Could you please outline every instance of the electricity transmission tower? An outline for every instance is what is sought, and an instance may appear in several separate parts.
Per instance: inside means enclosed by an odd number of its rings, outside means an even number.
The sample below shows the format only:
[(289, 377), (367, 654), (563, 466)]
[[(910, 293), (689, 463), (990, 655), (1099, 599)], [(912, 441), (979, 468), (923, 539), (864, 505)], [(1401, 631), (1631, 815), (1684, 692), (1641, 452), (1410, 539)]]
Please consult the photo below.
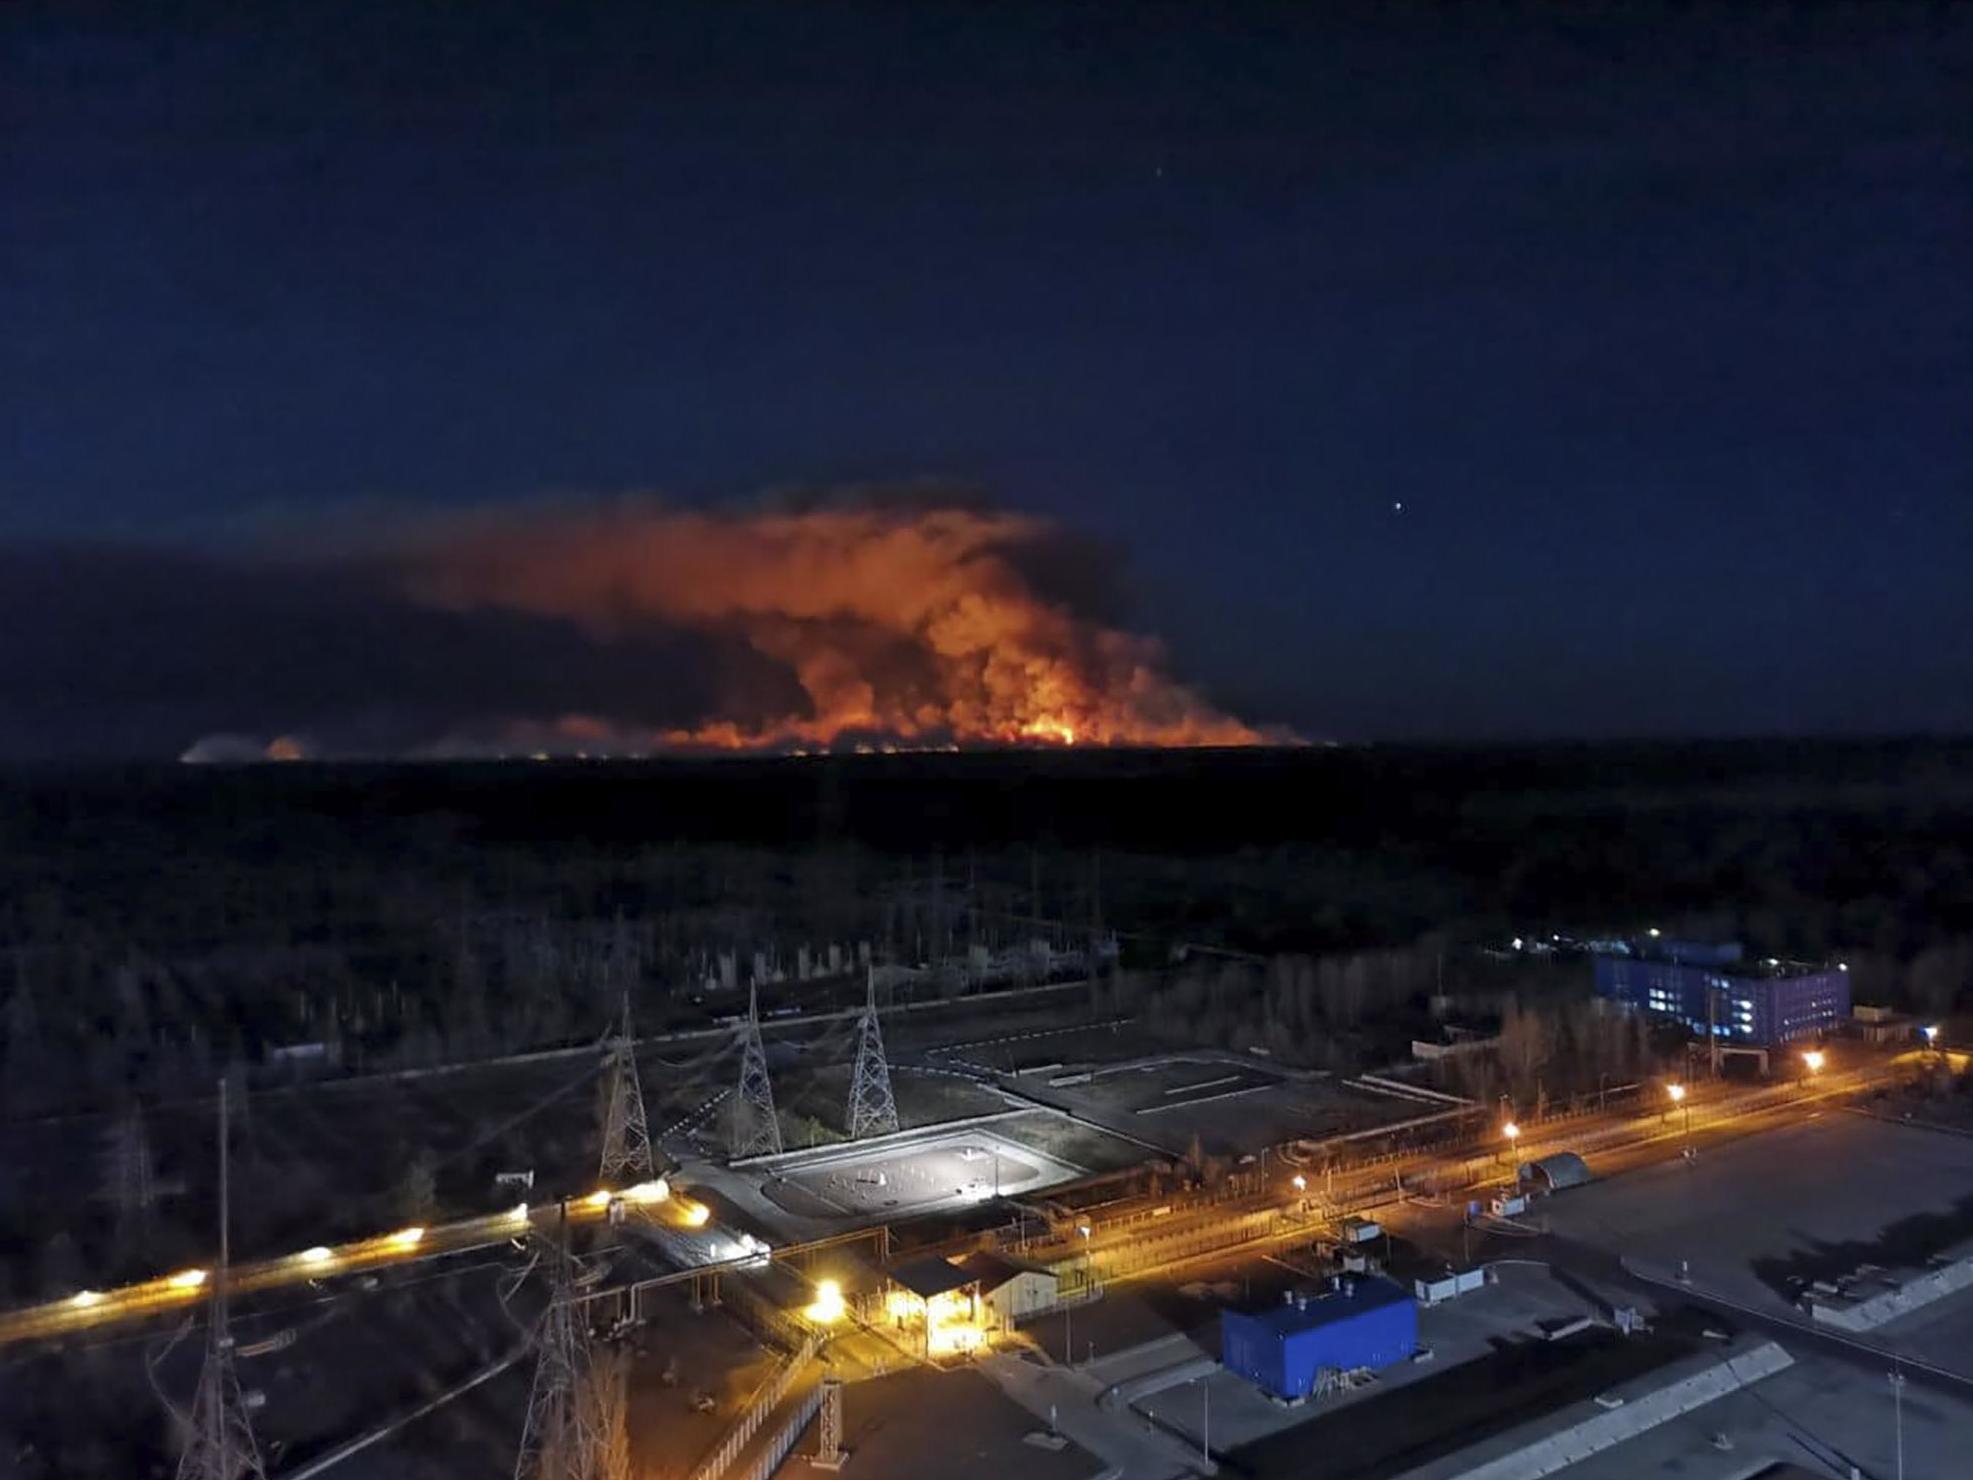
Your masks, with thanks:
[(626, 995), (620, 1031), (610, 1040), (605, 1070), (608, 1077), (607, 1104), (602, 1131), (599, 1182), (609, 1187), (649, 1181), (656, 1175), (642, 1094), (635, 1061), (635, 1043)]
[(514, 1480), (594, 1480), (598, 1447), (593, 1404), (586, 1400), (584, 1377), (585, 1343), (573, 1297), (574, 1261), (566, 1243), (566, 1225), (538, 1242), (550, 1264), (550, 1297), (537, 1325), (533, 1343), (537, 1357)]
[(877, 1013), (873, 965), (869, 974), (866, 1006), (858, 1024), (858, 1040), (848, 1104), (848, 1133), (851, 1139), (897, 1131), (899, 1122)]
[(742, 1031), (742, 1055), (738, 1094), (733, 1104), (730, 1147), (734, 1158), (763, 1154), (779, 1154), (784, 1148), (760, 1034), (755, 987), (750, 986), (748, 1015)]
[(265, 1474), (251, 1430), (233, 1362), (234, 1352), (228, 1324), (229, 1224), (228, 1098), (226, 1079), (219, 1081), (219, 1259), (212, 1276), (212, 1293), (208, 1324), (208, 1347), (190, 1418), (190, 1434), (176, 1473), (178, 1480), (265, 1480)]
[(149, 1140), (141, 1107), (133, 1103), (111, 1128), (106, 1139), (103, 1167), (103, 1194), (114, 1208), (116, 1219), (116, 1241), (120, 1250), (127, 1253), (148, 1242), (152, 1212), (158, 1197)]

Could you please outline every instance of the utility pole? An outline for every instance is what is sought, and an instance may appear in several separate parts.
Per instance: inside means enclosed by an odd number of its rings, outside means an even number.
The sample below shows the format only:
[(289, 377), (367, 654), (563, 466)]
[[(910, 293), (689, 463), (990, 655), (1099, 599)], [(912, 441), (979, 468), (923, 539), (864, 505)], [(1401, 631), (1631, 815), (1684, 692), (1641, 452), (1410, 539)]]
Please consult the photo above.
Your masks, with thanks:
[(750, 985), (748, 1015), (742, 1030), (742, 1056), (738, 1091), (731, 1121), (730, 1150), (734, 1158), (765, 1154), (779, 1154), (784, 1148), (761, 1039), (758, 1019), (756, 989)]
[(251, 1428), (233, 1362), (234, 1350), (228, 1322), (228, 1286), (230, 1251), (229, 1217), (230, 1205), (228, 1140), (229, 1112), (227, 1080), (219, 1080), (219, 1259), (212, 1278), (213, 1287), (208, 1320), (208, 1346), (190, 1420), (191, 1432), (176, 1473), (178, 1480), (266, 1480)]
[(601, 1185), (608, 1187), (652, 1181), (656, 1174), (643, 1099), (635, 1061), (635, 1044), (627, 993), (623, 998), (621, 1028), (610, 1041), (605, 1071), (609, 1078), (607, 1106), (602, 1130), (599, 1175)]
[(1203, 1414), (1201, 1444), (1201, 1454), (1202, 1466), (1210, 1472), (1212, 1465), (1210, 1450), (1210, 1375), (1201, 1379)]
[(1721, 1061), (1717, 1025), (1717, 989), (1709, 981), (1706, 988), (1708, 1021), (1708, 1046), (1711, 1077), (1716, 1080), (1720, 1077)]
[(1894, 1396), (1894, 1412), (1897, 1480), (1903, 1480), (1905, 1475), (1901, 1401), (1906, 1379), (1903, 1373), (1894, 1367), (1889, 1374), (1889, 1380)]
[(858, 1024), (858, 1039), (848, 1105), (847, 1128), (851, 1140), (898, 1131), (899, 1123), (881, 1032), (875, 996), (873, 963), (869, 970), (866, 1006)]

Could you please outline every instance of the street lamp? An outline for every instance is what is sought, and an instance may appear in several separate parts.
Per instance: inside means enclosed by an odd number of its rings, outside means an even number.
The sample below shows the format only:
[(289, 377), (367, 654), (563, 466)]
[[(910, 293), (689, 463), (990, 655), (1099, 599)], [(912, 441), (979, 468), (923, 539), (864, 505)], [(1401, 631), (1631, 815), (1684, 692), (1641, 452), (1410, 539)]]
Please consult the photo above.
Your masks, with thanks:
[[(1064, 1364), (1073, 1369), (1073, 1345), (1072, 1336), (1073, 1304), (1064, 1308), (1065, 1326)], [(1085, 1222), (1076, 1225), (1076, 1231), (1083, 1241), (1084, 1255), (1084, 1294), (1087, 1295), (1090, 1268), (1088, 1242), (1092, 1235), (1091, 1225)]]
[(1680, 1107), (1682, 1113), (1683, 1127), (1682, 1131), (1683, 1153), (1688, 1159), (1691, 1153), (1690, 1142), (1690, 1109), (1687, 1103), (1687, 1087), (1681, 1083), (1672, 1083), (1667, 1086), (1667, 1092), (1673, 1104)]
[(1808, 1071), (1812, 1075), (1817, 1073), (1823, 1068), (1825, 1061), (1825, 1053), (1820, 1050), (1808, 1050), (1803, 1052), (1802, 1057)]
[(1899, 1480), (1904, 1480), (1904, 1449), (1902, 1435), (1902, 1394), (1906, 1381), (1905, 1375), (1895, 1367), (1887, 1376), (1894, 1396), (1894, 1416), (1896, 1451), (1896, 1473)]
[(1503, 1123), (1502, 1132), (1505, 1139), (1508, 1159), (1512, 1160), (1515, 1146), (1520, 1134), (1520, 1128), (1516, 1122), (1510, 1120)]

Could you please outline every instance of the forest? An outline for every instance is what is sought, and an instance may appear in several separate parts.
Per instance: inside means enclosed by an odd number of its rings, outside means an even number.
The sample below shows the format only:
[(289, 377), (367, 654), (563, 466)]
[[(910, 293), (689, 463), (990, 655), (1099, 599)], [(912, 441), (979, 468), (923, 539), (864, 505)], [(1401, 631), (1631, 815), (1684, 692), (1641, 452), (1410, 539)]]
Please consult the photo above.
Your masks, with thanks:
[(1114, 932), (1126, 978), (1090, 988), (1188, 1034), (1323, 1067), (1360, 1067), (1402, 1052), (1408, 1036), (1432, 1030), (1431, 1000), (1476, 993), (1482, 1016), (1548, 999), (1548, 1038), (1589, 1043), (1597, 1033), (1565, 1020), (1587, 974), (1507, 972), (1480, 948), (1519, 932), (1665, 930), (1745, 940), (1754, 952), (1851, 961), (1858, 999), (1951, 1013), (1973, 980), (1973, 744), (1746, 742), (1670, 745), (1148, 752), (1068, 751), (618, 763), (370, 766), (292, 765), (16, 772), (0, 777), (0, 1079), (12, 1117), (206, 1088), (221, 1069), (279, 1078), (279, 1046), (319, 1042), (344, 1068), (390, 1068), (590, 1040), (626, 991), (649, 1021), (701, 1021), (751, 978), (797, 1002), (828, 959), (921, 963), (1045, 937), (1069, 945)]

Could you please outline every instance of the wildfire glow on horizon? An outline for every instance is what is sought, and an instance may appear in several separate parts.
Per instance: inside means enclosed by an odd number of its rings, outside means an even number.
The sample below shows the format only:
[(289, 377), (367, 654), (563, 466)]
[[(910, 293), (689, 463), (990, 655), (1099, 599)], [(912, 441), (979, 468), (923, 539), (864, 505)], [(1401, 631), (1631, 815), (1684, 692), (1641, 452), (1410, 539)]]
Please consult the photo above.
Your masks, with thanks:
[[(429, 746), (428, 754), (629, 755), (706, 752), (794, 753), (992, 747), (1194, 747), (1292, 743), (1294, 736), (1250, 727), (1169, 674), (1159, 641), (1085, 614), (1062, 530), (1034, 516), (969, 508), (882, 505), (740, 512), (682, 511), (635, 504), (479, 516), (417, 531), (355, 557), (382, 570), (410, 603), (470, 620), (485, 613), (563, 624), (602, 646), (665, 634), (739, 653), (780, 680), (765, 695), (758, 680), (688, 723), (654, 726), (623, 720), (606, 693), (576, 712), (489, 715), (469, 741)], [(287, 734), (265, 750), (265, 759), (288, 759), (322, 753), (309, 739)]]

